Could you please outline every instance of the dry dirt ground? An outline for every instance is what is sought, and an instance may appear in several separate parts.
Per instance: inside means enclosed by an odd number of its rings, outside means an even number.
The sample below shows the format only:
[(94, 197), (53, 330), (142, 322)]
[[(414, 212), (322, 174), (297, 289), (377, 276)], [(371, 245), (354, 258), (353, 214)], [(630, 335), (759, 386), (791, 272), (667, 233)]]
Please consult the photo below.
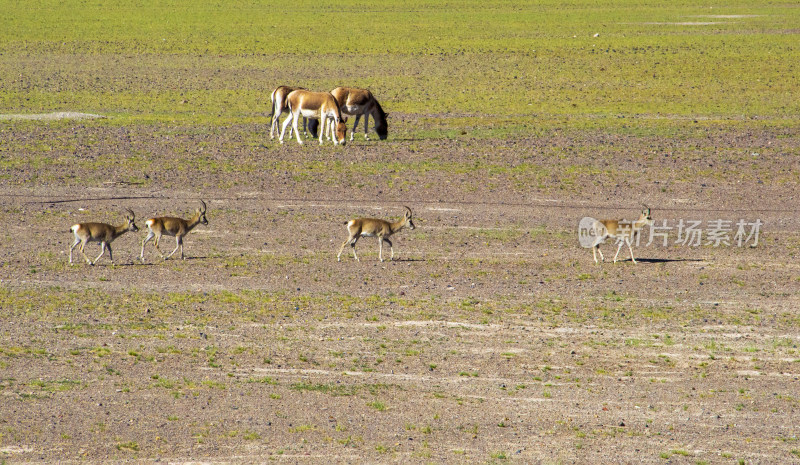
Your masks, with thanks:
[[(214, 128), (113, 128), (82, 123), (29, 123), (2, 126), (0, 313), (0, 460), (15, 463), (60, 462), (363, 463), (800, 463), (800, 315), (800, 224), (796, 199), (800, 140), (794, 130), (693, 130), (673, 136), (613, 136), (589, 129), (518, 140), (424, 140), (395, 136), (384, 142), (360, 140), (344, 147), (272, 143), (264, 135), (267, 125)], [(645, 201), (657, 223), (676, 227), (679, 220), (763, 221), (757, 247), (676, 245), (677, 230), (670, 231), (670, 247), (642, 244), (634, 250), (639, 260), (596, 265), (577, 239), (577, 222), (584, 216), (634, 218)], [(113, 243), (115, 266), (104, 256), (96, 266), (66, 264), (71, 225), (79, 221), (121, 222), (123, 207), (134, 208), (140, 229), (149, 215), (190, 215), (202, 197), (209, 204), (209, 226), (199, 226), (186, 238), (186, 260), (161, 261), (149, 245), (144, 265), (136, 260), (145, 231), (123, 235)], [(399, 217), (405, 204), (413, 209), (416, 228), (393, 237), (397, 261), (379, 263), (375, 238), (359, 241), (360, 263), (347, 250), (339, 263), (335, 255), (346, 234), (343, 223), (353, 216)], [(603, 249), (609, 262), (615, 247), (608, 243)], [(161, 249), (171, 250), (175, 241), (165, 238)]]

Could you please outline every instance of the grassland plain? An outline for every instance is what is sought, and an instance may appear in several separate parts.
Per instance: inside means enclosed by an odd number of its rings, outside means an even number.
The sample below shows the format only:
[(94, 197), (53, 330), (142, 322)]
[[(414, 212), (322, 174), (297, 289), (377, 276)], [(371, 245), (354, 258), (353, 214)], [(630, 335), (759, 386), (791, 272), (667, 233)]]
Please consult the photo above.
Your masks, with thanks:
[[(123, 462), (452, 463), (798, 463), (800, 411), (800, 222), (796, 205), (800, 166), (798, 55), (800, 8), (789, 2), (454, 2), (295, 3), (150, 1), (122, 2), (69, 0), (17, 2), (0, 6), (0, 115), (71, 111), (103, 115), (100, 119), (43, 121), (0, 118), (0, 462)], [(390, 114), (390, 138), (383, 142), (357, 140), (346, 147), (279, 145), (267, 138), (269, 92), (280, 83), (327, 90), (339, 84), (370, 87)], [(673, 229), (668, 247), (643, 244), (635, 250), (640, 263), (594, 264), (576, 240), (575, 227), (582, 216), (632, 217), (645, 201), (657, 221), (763, 220), (758, 247), (680, 245)], [(186, 237), (187, 260), (137, 262), (142, 235), (128, 234), (114, 242), (116, 265), (103, 258), (96, 267), (67, 265), (68, 227), (79, 221), (121, 222), (123, 207), (134, 208), (140, 228), (146, 216), (191, 213), (200, 197), (209, 201), (209, 224)], [(400, 260), (380, 264), (374, 239), (359, 241), (360, 263), (334, 257), (346, 234), (343, 222), (354, 215), (399, 216), (405, 203), (414, 208), (417, 230), (401, 232), (394, 241)]]

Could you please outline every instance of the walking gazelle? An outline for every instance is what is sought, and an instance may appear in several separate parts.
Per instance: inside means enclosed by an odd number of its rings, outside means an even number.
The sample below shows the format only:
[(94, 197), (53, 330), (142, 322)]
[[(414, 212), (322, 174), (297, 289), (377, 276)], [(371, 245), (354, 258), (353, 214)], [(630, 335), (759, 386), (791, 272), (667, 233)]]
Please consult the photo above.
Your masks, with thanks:
[(593, 225), (594, 233), (596, 238), (592, 245), (594, 262), (598, 264), (597, 253), (600, 254), (601, 261), (605, 261), (599, 246), (608, 238), (614, 238), (619, 243), (617, 251), (614, 257), (615, 264), (623, 244), (627, 244), (630, 252), (632, 263), (637, 263), (634, 257), (631, 245), (632, 242), (644, 227), (653, 224), (649, 206), (643, 205), (644, 208), (641, 213), (639, 218), (633, 222), (621, 220), (596, 220)]
[(343, 243), (337, 256), (337, 261), (340, 261), (341, 254), (348, 243), (351, 245), (355, 259), (360, 262), (357, 256), (355, 248), (357, 240), (362, 236), (371, 237), (377, 237), (379, 241), (379, 259), (383, 263), (382, 252), (382, 245), (384, 241), (389, 244), (391, 252), (390, 260), (393, 260), (393, 247), (389, 237), (398, 232), (407, 226), (411, 230), (415, 229), (412, 219), (412, 213), (410, 208), (405, 206), (406, 211), (402, 219), (395, 222), (389, 222), (381, 219), (369, 218), (358, 218), (351, 220), (346, 223), (349, 235), (347, 240)]
[[(126, 209), (127, 214), (125, 217), (126, 223), (119, 226), (113, 226), (108, 224), (91, 222), (75, 224), (69, 229), (74, 235), (75, 241), (71, 246), (69, 250), (69, 263), (73, 264), (72, 255), (73, 249), (80, 243), (79, 251), (83, 257), (90, 265), (94, 265), (103, 255), (108, 249), (110, 259), (113, 265), (113, 255), (111, 247), (111, 242), (126, 232), (130, 231), (133, 232), (140, 230), (134, 223), (135, 215), (132, 210)], [(100, 242), (101, 248), (101, 252), (94, 261), (90, 260), (84, 253), (85, 245), (89, 242)]]
[[(207, 225), (208, 223), (206, 216), (207, 205), (204, 201), (200, 200), (202, 208), (198, 208), (193, 216), (189, 220), (175, 217), (156, 217), (148, 219), (145, 223), (150, 231), (142, 243), (140, 258), (142, 262), (145, 260), (144, 256), (145, 244), (155, 237), (154, 245), (157, 251), (161, 256), (165, 260), (169, 258), (180, 248), (181, 252), (181, 259), (185, 259), (183, 251), (183, 237), (199, 224)], [(174, 250), (165, 257), (159, 248), (159, 243), (162, 235), (173, 236), (176, 238), (176, 246)]]

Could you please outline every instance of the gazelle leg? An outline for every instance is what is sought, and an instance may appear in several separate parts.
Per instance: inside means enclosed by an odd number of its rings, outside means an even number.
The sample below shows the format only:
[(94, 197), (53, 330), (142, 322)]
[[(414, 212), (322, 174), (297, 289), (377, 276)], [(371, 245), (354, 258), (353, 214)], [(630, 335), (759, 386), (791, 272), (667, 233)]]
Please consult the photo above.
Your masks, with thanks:
[(113, 260), (113, 253), (110, 244), (106, 244), (106, 248), (107, 248), (109, 254), (110, 260), (113, 266), (114, 261)]
[(144, 261), (144, 252), (146, 243), (152, 239), (155, 235), (151, 230), (143, 241), (141, 249), (140, 258), (141, 261)]
[(92, 263), (93, 266), (105, 253), (107, 246), (105, 242), (101, 242), (101, 252), (95, 259)]
[(176, 246), (174, 250), (165, 257), (164, 256), (164, 260), (168, 259), (169, 258), (181, 247), (182, 243), (181, 237), (180, 236), (176, 236)]
[(161, 257), (164, 258), (164, 254), (161, 251), (159, 246), (162, 235), (157, 235), (159, 236), (155, 237), (155, 241), (154, 242), (155, 248)]
[(615, 262), (616, 264), (618, 255), (621, 249), (624, 244), (624, 240), (622, 241), (620, 241), (618, 247), (617, 251), (614, 257), (614, 264)]
[(71, 246), (69, 250), (69, 263), (71, 264), (73, 263), (72, 256), (73, 249), (80, 243), (80, 238), (79, 240), (76, 236), (76, 239), (74, 243)]
[(303, 117), (303, 135), (304, 137), (307, 136), (307, 123), (308, 119), (305, 117)]
[(383, 239), (380, 237), (378, 237), (379, 243), (379, 259), (382, 263), (383, 262), (382, 255), (382, 251)]
[(604, 257), (601, 250), (600, 249), (600, 245), (601, 241), (597, 240), (593, 246), (593, 256), (595, 260), (596, 264), (597, 262), (597, 257), (596, 259), (595, 250), (600, 256), (601, 262), (604, 262)]
[(350, 241), (350, 239), (347, 239), (342, 245), (337, 255), (337, 261), (341, 261), (340, 256), (341, 258), (341, 253), (343, 252), (344, 248)]
[(630, 241), (626, 241), (627, 244), (629, 249), (632, 261), (635, 265), (637, 263), (635, 259), (633, 254), (631, 245)]
[(81, 242), (81, 244), (79, 250), (81, 254), (84, 258), (88, 264), (93, 265), (92, 261), (87, 257), (84, 250), (86, 243), (87, 242)]
[(390, 261), (393, 261), (393, 254), (394, 256), (393, 250), (393, 246), (392, 242), (388, 239), (384, 239), (384, 241), (388, 243), (390, 247), (391, 254), (390, 259)]

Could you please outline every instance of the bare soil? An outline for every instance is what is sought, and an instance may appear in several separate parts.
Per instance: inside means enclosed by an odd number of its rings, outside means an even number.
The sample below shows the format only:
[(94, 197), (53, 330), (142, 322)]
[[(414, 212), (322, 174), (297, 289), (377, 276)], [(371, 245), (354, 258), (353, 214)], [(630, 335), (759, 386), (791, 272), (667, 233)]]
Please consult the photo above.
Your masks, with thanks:
[[(269, 142), (267, 123), (223, 128), (111, 127), (86, 123), (3, 126), (0, 270), (0, 459), (10, 463), (139, 461), (252, 463), (272, 460), (293, 463), (486, 463), (800, 463), (800, 316), (800, 221), (796, 204), (800, 138), (790, 130), (689, 129), (684, 136), (612, 136), (599, 131), (574, 131), (521, 140), (415, 140), (410, 135), (421, 122), (412, 115), (395, 115), (403, 124), (387, 142), (357, 140), (345, 147)], [(669, 247), (640, 244), (635, 265), (623, 249), (621, 262), (611, 263), (616, 246), (604, 245), (607, 263), (596, 265), (576, 237), (582, 216), (635, 219), (643, 202), (651, 207), (656, 223), (677, 226), (679, 220), (762, 220), (758, 246), (686, 247), (672, 230)], [(161, 261), (149, 244), (144, 264), (137, 260), (145, 231), (125, 234), (113, 243), (115, 265), (105, 256), (94, 266), (67, 263), (71, 224), (81, 221), (121, 222), (123, 207), (134, 209), (140, 229), (151, 215), (191, 215), (202, 197), (209, 205), (209, 226), (199, 226), (185, 239), (186, 260)], [(344, 222), (355, 216), (400, 217), (403, 204), (412, 208), (417, 229), (394, 235), (395, 261), (379, 263), (377, 240), (367, 237), (358, 242), (360, 263), (347, 250), (338, 263), (335, 256), (346, 235)], [(35, 143), (52, 144), (46, 156), (23, 159)], [(174, 241), (165, 237), (161, 250), (172, 251)], [(86, 253), (95, 258), (100, 248), (92, 243)]]

